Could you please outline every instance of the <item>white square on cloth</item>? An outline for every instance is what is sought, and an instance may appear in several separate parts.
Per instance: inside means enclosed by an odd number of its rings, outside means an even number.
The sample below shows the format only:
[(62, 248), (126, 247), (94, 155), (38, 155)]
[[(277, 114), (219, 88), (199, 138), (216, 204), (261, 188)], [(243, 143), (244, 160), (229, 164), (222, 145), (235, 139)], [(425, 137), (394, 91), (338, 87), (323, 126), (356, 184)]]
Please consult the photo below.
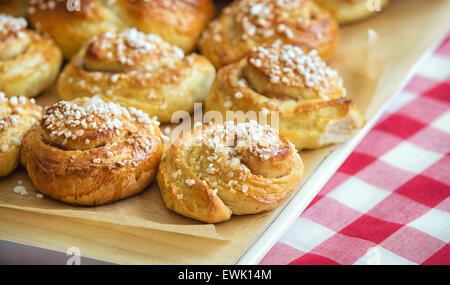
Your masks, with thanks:
[(287, 232), (283, 236), (280, 241), (290, 246), (298, 249), (304, 252), (308, 252), (335, 234), (334, 231), (312, 221), (301, 217), (298, 217), (297, 219)]
[(398, 168), (418, 174), (422, 172), (440, 159), (441, 159), (443, 155), (435, 152), (424, 149), (406, 141), (404, 141), (379, 158), (380, 159)]
[(427, 59), (417, 70), (417, 74), (421, 75), (427, 78), (433, 79), (437, 81), (443, 81), (447, 79), (450, 75), (450, 58), (434, 54)]
[(408, 224), (408, 225), (426, 233), (443, 241), (449, 244), (450, 240), (450, 213), (436, 209), (432, 209), (420, 217)]
[(431, 124), (431, 126), (438, 129), (448, 133), (450, 134), (450, 111), (448, 111), (442, 115), (434, 121)]
[(327, 196), (330, 197), (344, 204), (349, 207), (354, 209), (362, 213), (366, 213), (384, 199), (390, 194), (390, 192), (370, 185), (359, 179), (354, 177), (351, 177), (344, 182), (331, 192)]

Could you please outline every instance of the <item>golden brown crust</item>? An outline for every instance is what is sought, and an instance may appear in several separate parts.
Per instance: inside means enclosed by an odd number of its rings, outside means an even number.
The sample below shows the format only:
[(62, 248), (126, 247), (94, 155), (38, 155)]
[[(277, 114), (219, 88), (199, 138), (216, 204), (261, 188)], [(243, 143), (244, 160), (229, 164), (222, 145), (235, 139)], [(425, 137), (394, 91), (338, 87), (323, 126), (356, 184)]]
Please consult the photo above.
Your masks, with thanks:
[(219, 18), (210, 23), (203, 33), (199, 45), (202, 53), (210, 59), (217, 68), (239, 60), (254, 48), (263, 44), (269, 44), (279, 39), (287, 44), (297, 45), (306, 50), (316, 49), (321, 57), (325, 59), (329, 58), (336, 48), (338, 40), (338, 25), (330, 14), (309, 0), (296, 0), (292, 1), (284, 0), (245, 0), (241, 1), (235, 1), (225, 8)]
[(36, 28), (49, 34), (61, 47), (66, 58), (70, 58), (91, 38), (107, 31), (134, 27), (143, 32), (158, 34), (170, 43), (179, 47), (186, 52), (193, 51), (201, 31), (214, 14), (214, 6), (212, 0), (154, 0), (150, 1), (134, 0), (120, 0), (110, 1), (88, 0), (80, 1), (80, 6), (69, 7), (72, 11), (66, 7), (66, 1), (39, 0), (32, 4), (34, 11), (30, 16), (32, 23)]
[(273, 124), (278, 123), (280, 133), (291, 141), (297, 149), (316, 148), (335, 143), (340, 143), (351, 137), (365, 122), (351, 99), (346, 97), (346, 92), (341, 79), (337, 72), (328, 67), (313, 51), (305, 54), (300, 48), (276, 43), (272, 45), (257, 48), (239, 62), (226, 66), (218, 72), (205, 105), (207, 111), (216, 110), (225, 115), (227, 111), (240, 111), (246, 114), (257, 113), (267, 115), (267, 122)]
[(185, 57), (182, 50), (167, 43), (155, 35), (149, 35), (137, 32), (134, 28), (119, 32), (108, 32), (98, 36), (88, 43), (70, 62), (63, 71), (58, 82), (58, 88), (61, 99), (71, 100), (77, 97), (92, 96), (100, 93), (108, 100), (119, 103), (125, 106), (132, 106), (142, 110), (151, 116), (158, 116), (158, 120), (162, 122), (170, 122), (173, 112), (181, 110), (191, 113), (195, 102), (203, 102), (207, 95), (215, 75), (215, 69), (206, 57), (194, 54)]
[(80, 98), (70, 102), (61, 102), (46, 108), (43, 118), (39, 126), (35, 126), (25, 135), (21, 152), (21, 161), (25, 166), (32, 181), (39, 191), (57, 200), (78, 205), (99, 205), (118, 200), (143, 191), (153, 179), (163, 150), (159, 129), (156, 123), (141, 111), (131, 108), (125, 108), (113, 103), (106, 103), (98, 97), (92, 98)]
[(232, 214), (241, 215), (258, 213), (271, 210), (275, 208), (300, 185), (304, 167), (299, 155), (291, 144), (276, 131), (267, 126), (258, 125), (255, 121), (244, 123), (234, 123), (229, 121), (224, 124), (218, 124), (198, 126), (196, 130), (185, 134), (175, 143), (169, 146), (161, 162), (157, 175), (158, 183), (165, 203), (168, 208), (184, 216), (209, 223), (216, 223), (229, 220)]
[(14, 18), (10, 16), (0, 15), (0, 90), (4, 91), (7, 96), (21, 96), (34, 97), (46, 89), (53, 83), (57, 76), (62, 62), (62, 54), (59, 48), (49, 38), (44, 38), (32, 31), (26, 29), (26, 21), (21, 18)]
[(29, 3), (29, 0), (0, 0), (0, 13), (5, 14), (7, 14), (16, 17), (24, 17), (27, 15), (27, 11)]
[[(371, 1), (374, 3), (370, 3), (366, 0), (316, 0), (317, 3), (327, 10), (330, 11), (340, 24), (345, 24), (353, 22), (364, 19), (371, 16), (380, 11), (388, 6), (390, 0)], [(376, 7), (377, 3), (379, 3), (379, 7)]]
[(41, 117), (41, 107), (34, 103), (33, 99), (29, 99), (23, 96), (17, 97), (6, 98), (4, 93), (0, 91), (0, 177), (5, 176), (12, 172), (17, 167), (19, 159), (19, 152), (23, 136)]

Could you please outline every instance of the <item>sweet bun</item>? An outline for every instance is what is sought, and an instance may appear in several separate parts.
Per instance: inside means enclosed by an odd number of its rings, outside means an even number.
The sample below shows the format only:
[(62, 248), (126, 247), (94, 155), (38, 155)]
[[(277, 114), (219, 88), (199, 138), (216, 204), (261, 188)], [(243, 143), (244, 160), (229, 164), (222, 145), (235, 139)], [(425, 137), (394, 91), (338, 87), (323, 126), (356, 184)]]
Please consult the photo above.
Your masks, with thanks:
[(170, 122), (172, 114), (176, 111), (181, 110), (192, 113), (194, 102), (203, 102), (207, 95), (215, 75), (215, 68), (206, 57), (195, 54), (185, 56), (182, 50), (165, 42), (157, 35), (145, 34), (134, 29), (128, 29), (123, 31), (110, 31), (102, 34), (89, 41), (66, 66), (61, 75), (58, 82), (58, 90), (61, 98), (65, 100), (71, 100), (77, 97), (91, 97), (97, 94), (102, 94), (107, 100), (119, 103), (124, 106), (131, 106), (142, 110), (151, 116), (157, 115), (160, 122)]
[(12, 172), (17, 167), (19, 160), (19, 152), (24, 134), (35, 124), (41, 119), (41, 107), (35, 103), (33, 99), (29, 99), (23, 96), (7, 98), (3, 92), (0, 92), (0, 177), (5, 176)]
[(241, 111), (246, 114), (261, 113), (266, 115), (268, 123), (272, 124), (277, 123), (281, 134), (291, 141), (299, 149), (312, 149), (342, 142), (349, 138), (364, 125), (365, 121), (351, 99), (347, 97), (343, 82), (336, 71), (327, 66), (321, 59), (314, 50), (306, 53), (299, 48), (291, 45), (284, 45), (280, 42), (276, 42), (271, 45), (256, 48), (244, 58), (221, 69), (217, 75), (205, 104), (206, 111), (217, 110), (225, 116), (227, 111)]
[(218, 123), (200, 126), (194, 131), (182, 135), (180, 139), (169, 146), (160, 164), (157, 179), (165, 204), (170, 210), (190, 218), (209, 223), (216, 223), (229, 220), (232, 214), (238, 215), (253, 214), (271, 210), (275, 208), (300, 185), (304, 169), (302, 161), (292, 144), (267, 125), (260, 125), (255, 121), (237, 123), (229, 121), (224, 124)]
[(233, 2), (223, 10), (219, 18), (211, 22), (203, 33), (199, 44), (201, 52), (209, 58), (217, 68), (239, 60), (254, 48), (263, 44), (269, 44), (280, 39), (284, 43), (300, 46), (304, 50), (316, 49), (322, 58), (327, 59), (331, 56), (336, 48), (338, 40), (338, 25), (330, 13), (321, 8), (310, 0), (244, 0)]
[(107, 31), (134, 27), (143, 32), (157, 34), (168, 42), (181, 48), (186, 52), (194, 51), (200, 32), (214, 15), (214, 6), (212, 0), (153, 0), (149, 1), (135, 0), (118, 0), (110, 1), (88, 0), (78, 1), (78, 7), (76, 1), (72, 1), (75, 5), (68, 5), (66, 1), (44, 0), (34, 0), (31, 4), (32, 12), (30, 16), (33, 25), (38, 29), (49, 34), (62, 49), (65, 57), (70, 58), (91, 38)]
[(54, 44), (52, 40), (41, 36), (33, 31), (26, 29), (26, 20), (22, 18), (16, 18), (4, 14), (0, 14), (0, 89), (8, 96), (19, 96), (34, 97), (46, 89), (53, 83), (57, 76), (62, 62), (62, 54), (59, 48)]
[[(353, 22), (364, 19), (371, 16), (381, 10), (388, 6), (390, 0), (385, 0), (373, 1), (373, 7), (368, 7), (368, 5), (371, 5), (368, 0), (316, 0), (316, 2), (324, 8), (331, 12), (340, 24), (344, 24)], [(374, 6), (379, 3), (379, 7)]]
[(163, 150), (158, 123), (141, 111), (131, 108), (125, 108), (117, 104), (104, 102), (99, 96), (91, 98), (79, 98), (70, 102), (62, 101), (51, 106), (46, 107), (40, 124), (33, 127), (24, 137), (20, 158), (36, 188), (42, 193), (62, 202), (79, 205), (99, 205), (118, 200), (138, 193), (144, 190), (153, 179)]

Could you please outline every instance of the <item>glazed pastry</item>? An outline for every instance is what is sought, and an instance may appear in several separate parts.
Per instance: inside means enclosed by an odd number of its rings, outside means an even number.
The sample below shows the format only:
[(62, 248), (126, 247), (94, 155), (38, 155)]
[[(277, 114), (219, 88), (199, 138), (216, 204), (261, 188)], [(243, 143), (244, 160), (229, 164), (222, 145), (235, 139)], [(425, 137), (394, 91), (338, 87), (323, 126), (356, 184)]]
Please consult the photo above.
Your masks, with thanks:
[(62, 55), (60, 50), (50, 39), (42, 37), (33, 31), (26, 29), (27, 22), (22, 18), (14, 18), (8, 15), (0, 14), (0, 88), (8, 97), (21, 96), (32, 97), (37, 95), (47, 88), (53, 83), (57, 76), (62, 62)]
[(389, 0), (336, 0), (316, 0), (316, 2), (324, 8), (330, 11), (335, 17), (340, 24), (344, 24), (364, 19), (382, 10), (389, 4)]
[(209, 58), (217, 68), (239, 60), (255, 47), (265, 44), (269, 44), (277, 40), (281, 40), (285, 43), (299, 46), (305, 50), (317, 49), (322, 58), (327, 59), (331, 56), (336, 48), (338, 40), (338, 25), (329, 12), (322, 9), (311, 0), (244, 0), (235, 1), (225, 8), (219, 18), (213, 21), (203, 33), (200, 42), (201, 52)]
[(133, 29), (123, 31), (107, 32), (94, 38), (77, 54), (65, 68), (59, 79), (58, 90), (61, 98), (65, 100), (71, 100), (76, 97), (93, 96), (100, 93), (108, 100), (116, 102), (126, 106), (132, 106), (142, 110), (152, 116), (157, 115), (160, 122), (170, 122), (172, 114), (176, 111), (180, 110), (192, 112), (194, 102), (203, 102), (207, 95), (215, 75), (215, 68), (206, 57), (194, 54), (185, 57), (182, 50), (165, 42), (158, 35), (148, 35)]
[(71, 102), (62, 101), (46, 108), (40, 124), (33, 127), (24, 137), (21, 152), (21, 162), (26, 168), (33, 183), (40, 192), (57, 200), (76, 205), (99, 205), (118, 200), (138, 193), (145, 189), (153, 179), (163, 150), (158, 123), (139, 110), (123, 107), (117, 104), (104, 102), (100, 97), (75, 99)]
[(303, 175), (304, 167), (301, 159), (292, 144), (275, 130), (266, 125), (260, 125), (254, 121), (243, 123), (236, 123), (229, 121), (224, 124), (213, 124), (197, 126), (195, 131), (183, 134), (179, 140), (168, 147), (159, 167), (157, 179), (165, 204), (171, 210), (187, 217), (209, 223), (216, 223), (229, 220), (232, 214), (238, 215), (253, 214), (271, 210), (275, 208), (291, 193), (299, 187)]
[(17, 167), (19, 160), (19, 152), (23, 136), (41, 117), (41, 107), (35, 103), (33, 99), (29, 99), (23, 96), (7, 98), (3, 92), (0, 92), (0, 177), (5, 176), (12, 172)]
[(225, 116), (227, 111), (240, 111), (251, 114), (263, 115), (270, 124), (279, 124), (280, 133), (292, 142), (299, 149), (311, 149), (342, 142), (349, 138), (364, 125), (365, 121), (355, 106), (351, 99), (347, 98), (343, 83), (337, 72), (326, 65), (320, 58), (314, 50), (305, 54), (300, 48), (276, 42), (270, 46), (256, 48), (240, 61), (222, 68), (217, 75), (205, 104), (207, 110), (217, 110)]
[(133, 27), (145, 33), (151, 33), (160, 35), (166, 41), (181, 48), (186, 52), (190, 52), (194, 50), (200, 34), (202, 30), (214, 15), (214, 6), (212, 0), (112, 0), (106, 1), (94, 0), (70, 1), (40, 0), (32, 0), (31, 5), (30, 16), (33, 26), (37, 29), (49, 34), (62, 49), (65, 57), (70, 58), (91, 38), (107, 31), (124, 29)]
[(27, 11), (29, 3), (29, 0), (0, 0), (0, 13), (5, 14), (7, 14), (16, 17), (24, 17), (27, 15)]

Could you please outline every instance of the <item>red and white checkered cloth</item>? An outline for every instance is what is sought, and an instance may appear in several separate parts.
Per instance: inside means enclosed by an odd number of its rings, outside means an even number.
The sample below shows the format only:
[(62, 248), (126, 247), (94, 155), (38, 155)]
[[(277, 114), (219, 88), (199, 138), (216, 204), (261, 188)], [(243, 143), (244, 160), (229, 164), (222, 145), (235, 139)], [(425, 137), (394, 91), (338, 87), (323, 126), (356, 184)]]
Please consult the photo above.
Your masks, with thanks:
[(450, 33), (430, 58), (425, 61), (403, 92), (395, 100), (381, 119), (354, 151), (307, 208), (297, 219), (287, 232), (264, 257), (260, 264), (450, 264), (450, 62)]

